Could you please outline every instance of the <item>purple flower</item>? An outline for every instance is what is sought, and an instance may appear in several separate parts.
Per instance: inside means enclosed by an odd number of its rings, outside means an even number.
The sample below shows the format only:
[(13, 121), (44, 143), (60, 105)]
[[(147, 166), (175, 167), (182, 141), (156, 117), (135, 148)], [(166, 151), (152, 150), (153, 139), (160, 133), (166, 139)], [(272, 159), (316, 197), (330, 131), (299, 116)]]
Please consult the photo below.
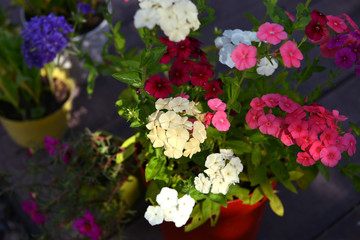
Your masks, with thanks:
[(71, 147), (67, 144), (63, 144), (62, 146), (63, 152), (64, 153), (62, 159), (65, 164), (69, 164), (71, 158), (73, 153), (74, 153), (74, 150), (70, 148)]
[(22, 37), (23, 41), (22, 52), (27, 63), (29, 67), (34, 66), (40, 69), (45, 64), (49, 62), (53, 61), (57, 54), (62, 51), (70, 40), (67, 35), (70, 32), (74, 31), (71, 25), (67, 22), (63, 16), (56, 16), (52, 13), (47, 16), (35, 17), (31, 18), (29, 22), (26, 23), (26, 29), (21, 32)]
[(80, 2), (77, 5), (77, 6), (80, 10), (81, 12), (85, 14), (89, 14), (89, 12), (93, 13), (94, 15), (95, 11), (95, 10), (90, 7), (90, 3), (84, 4)]
[(349, 36), (341, 34), (343, 35), (338, 35), (338, 36), (333, 38), (328, 42), (327, 46), (330, 50), (331, 49), (338, 47), (341, 47), (344, 43), (347, 38), (348, 40), (348, 37)]
[(60, 142), (59, 139), (53, 139), (53, 138), (49, 136), (45, 136), (44, 139), (45, 149), (49, 154), (50, 155), (54, 156), (56, 155), (58, 146), (60, 146)]
[(360, 42), (359, 44), (356, 42), (348, 46), (357, 57), (358, 60), (360, 56)]
[(78, 229), (78, 230), (81, 234), (86, 235), (92, 239), (93, 240), (99, 240), (102, 230), (102, 228), (95, 223), (95, 219), (89, 211), (86, 211), (84, 218), (81, 218), (74, 221), (73, 226), (74, 228)]
[(39, 206), (33, 202), (25, 201), (23, 202), (22, 203), (22, 207), (23, 211), (30, 215), (32, 220), (33, 221), (42, 225), (43, 225), (46, 219), (46, 216), (40, 212), (39, 211)]
[(360, 76), (360, 66), (356, 66), (355, 69), (355, 74), (358, 76)]
[(347, 69), (352, 67), (356, 60), (356, 56), (353, 52), (349, 47), (344, 47), (336, 52), (335, 55), (335, 62), (337, 66), (342, 68)]
[(360, 40), (360, 32), (356, 31), (350, 31), (350, 33), (351, 35), (359, 40)]

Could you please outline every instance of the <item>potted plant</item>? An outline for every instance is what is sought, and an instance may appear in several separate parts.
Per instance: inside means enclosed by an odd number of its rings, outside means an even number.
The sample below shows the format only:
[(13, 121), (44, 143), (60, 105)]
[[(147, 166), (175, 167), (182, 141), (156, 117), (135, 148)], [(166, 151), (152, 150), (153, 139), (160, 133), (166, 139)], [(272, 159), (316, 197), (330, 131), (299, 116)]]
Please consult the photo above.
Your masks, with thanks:
[[(83, 235), (95, 240), (102, 239), (107, 239), (115, 235), (121, 236), (121, 231), (137, 212), (132, 209), (140, 194), (142, 186), (138, 179), (138, 168), (135, 161), (124, 154), (127, 149), (127, 143), (112, 134), (103, 131), (91, 132), (87, 130), (64, 141), (46, 136), (44, 140), (45, 150), (35, 150), (26, 169), (19, 174), (15, 173), (19, 181), (2, 191), (15, 191), (22, 194), (23, 199), (22, 208), (34, 222), (38, 223), (41, 228), (41, 234), (35, 237), (39, 239), (47, 239), (56, 237), (56, 239), (78, 239)], [(24, 197), (24, 190), (30, 193), (29, 197)]]
[(1, 43), (0, 50), (2, 54), (0, 58), (1, 65), (0, 70), (0, 120), (13, 140), (21, 146), (25, 147), (29, 147), (34, 144), (41, 144), (44, 136), (49, 135), (53, 137), (60, 137), (67, 131), (67, 121), (71, 107), (72, 95), (72, 90), (75, 86), (74, 81), (68, 77), (67, 73), (62, 68), (55, 68), (54, 61), (56, 55), (62, 51), (67, 45), (70, 40), (68, 34), (73, 31), (72, 27), (68, 24), (64, 18), (50, 15), (45, 17), (33, 18), (27, 25), (28, 28), (19, 33), (18, 29), (10, 29), (3, 24), (0, 28), (0, 39)]
[[(201, 42), (196, 39), (199, 29), (214, 19), (214, 11), (202, 0), (193, 2), (188, 0), (168, 1), (151, 1), (143, 0), (134, 17), (134, 23), (145, 46), (142, 51), (124, 50), (125, 38), (116, 30), (109, 36), (114, 42), (118, 55), (106, 56), (117, 70), (113, 77), (129, 85), (127, 89), (121, 93), (117, 102), (119, 115), (128, 120), (136, 131), (135, 153), (140, 165), (145, 168), (145, 178), (148, 183), (146, 198), (151, 203), (144, 215), (151, 225), (160, 225), (166, 239), (255, 239), (260, 226), (265, 203), (268, 198), (272, 210), (280, 216), (284, 214), (284, 207), (274, 188), (276, 184), (281, 184), (290, 191), (297, 193), (299, 188), (305, 190), (319, 173), (329, 178), (329, 168), (337, 166), (342, 173), (353, 180), (355, 189), (359, 190), (359, 166), (350, 161), (356, 150), (356, 135), (360, 134), (359, 128), (350, 122), (351, 129), (342, 124), (347, 118), (335, 110), (331, 110), (316, 103), (324, 87), (333, 84), (331, 80), (343, 69), (355, 68), (355, 74), (359, 75), (359, 29), (347, 14), (336, 17), (309, 8), (310, 1), (298, 4), (296, 18), (275, 5), (277, 1), (264, 1), (267, 11), (266, 18), (261, 22), (249, 14), (255, 28), (243, 30), (238, 29), (216, 30), (214, 39), (215, 45), (201, 48)], [(315, 72), (326, 72), (329, 80), (304, 95), (298, 91), (299, 86), (306, 83)], [(335, 58), (336, 70), (320, 65), (319, 58)], [(227, 65), (225, 72), (215, 73), (215, 62)], [(248, 212), (256, 212), (257, 216), (249, 219)], [(117, 23), (113, 29), (121, 28)]]

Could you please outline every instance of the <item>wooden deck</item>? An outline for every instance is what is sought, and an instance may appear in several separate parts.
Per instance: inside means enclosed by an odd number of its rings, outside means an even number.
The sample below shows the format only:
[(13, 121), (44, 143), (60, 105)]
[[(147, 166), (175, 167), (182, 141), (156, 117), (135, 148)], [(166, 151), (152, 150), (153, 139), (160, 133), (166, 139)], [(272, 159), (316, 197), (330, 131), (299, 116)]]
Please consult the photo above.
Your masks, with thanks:
[[(342, 176), (336, 167), (331, 172), (331, 178), (329, 183), (320, 174), (306, 191), (301, 191), (296, 195), (281, 187), (277, 187), (285, 208), (285, 217), (278, 217), (267, 207), (262, 227), (258, 236), (258, 240), (308, 240), (312, 239), (325, 240), (360, 240), (360, 193), (356, 193), (351, 181)], [(74, 102), (73, 115), (71, 130), (75, 132), (87, 127), (92, 130), (102, 129), (124, 137), (130, 136), (132, 132), (127, 123), (118, 116), (115, 105), (118, 96), (125, 86), (111, 77), (99, 77), (96, 82), (95, 92), (92, 98), (88, 99), (85, 85), (78, 86), (79, 93)], [(327, 89), (318, 102), (329, 109), (337, 109), (351, 121), (360, 125), (360, 78), (356, 77), (352, 69), (344, 71), (336, 80), (337, 86)], [(262, 19), (266, 9), (259, 0), (209, 0), (210, 5), (215, 8), (217, 17), (216, 24), (220, 29), (251, 29), (252, 25), (243, 13), (248, 12)], [(137, 8), (137, 1), (131, 0), (127, 3), (122, 0), (112, 0), (115, 12), (114, 18), (123, 20), (122, 31), (128, 40), (127, 47), (142, 46), (136, 30), (133, 25), (132, 18)], [(339, 15), (346, 12), (354, 21), (360, 25), (360, 0), (314, 0), (310, 5), (312, 9), (318, 9), (326, 14)], [(26, 150), (14, 145), (0, 125), (0, 145), (1, 153), (0, 157), (2, 169), (18, 169), (23, 167), (27, 159)], [(141, 215), (129, 225), (124, 233), (128, 240), (159, 240), (163, 239), (158, 227), (151, 227)], [(295, 7), (299, 1), (291, 0), (279, 0), (279, 6), (293, 14), (297, 13)], [(327, 75), (317, 73), (306, 87), (300, 89), (304, 94), (318, 82), (326, 81)], [(205, 27), (204, 34), (200, 39), (206, 44), (211, 44), (214, 38), (212, 34), (215, 24)], [(145, 211), (147, 204), (142, 201), (137, 205), (140, 212)], [(17, 19), (15, 8), (10, 7), (8, 11), (13, 11), (11, 17), (16, 23)], [(352, 158), (355, 162), (359, 163), (359, 148), (357, 154)], [(333, 61), (327, 61), (328, 66), (334, 66)]]

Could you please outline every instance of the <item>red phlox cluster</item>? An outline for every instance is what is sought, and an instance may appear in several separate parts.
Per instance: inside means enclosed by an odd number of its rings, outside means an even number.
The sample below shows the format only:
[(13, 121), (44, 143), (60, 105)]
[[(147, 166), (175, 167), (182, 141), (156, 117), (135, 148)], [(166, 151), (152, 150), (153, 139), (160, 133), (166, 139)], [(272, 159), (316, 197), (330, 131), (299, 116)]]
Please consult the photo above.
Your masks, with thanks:
[[(346, 150), (350, 157), (356, 152), (356, 141), (353, 135), (348, 132), (340, 132), (340, 128), (336, 125), (340, 121), (344, 121), (348, 118), (339, 114), (338, 110), (329, 111), (322, 106), (317, 104), (309, 106), (302, 106), (290, 99), (284, 95), (270, 93), (265, 95), (260, 98), (255, 98), (250, 102), (251, 108), (246, 115), (246, 122), (252, 130), (258, 128), (262, 133), (271, 135), (281, 140), (287, 147), (295, 144), (299, 146), (303, 152), (299, 152), (297, 156), (297, 162), (305, 166), (313, 165), (316, 161), (320, 160), (325, 166), (334, 167), (341, 158), (341, 154)], [(280, 111), (280, 116), (275, 116), (273, 113), (276, 107)]]

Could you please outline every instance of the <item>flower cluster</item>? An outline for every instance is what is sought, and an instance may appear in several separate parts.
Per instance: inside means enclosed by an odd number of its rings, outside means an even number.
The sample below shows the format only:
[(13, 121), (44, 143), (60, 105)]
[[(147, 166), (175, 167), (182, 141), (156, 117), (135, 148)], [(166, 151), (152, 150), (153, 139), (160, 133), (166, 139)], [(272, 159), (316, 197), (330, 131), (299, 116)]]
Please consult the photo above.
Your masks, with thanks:
[(197, 30), (200, 25), (198, 18), (198, 11), (196, 7), (192, 1), (188, 0), (139, 0), (140, 9), (136, 13), (134, 17), (134, 23), (136, 28), (146, 27), (150, 29), (154, 29), (155, 25), (159, 25), (164, 32), (170, 39), (171, 41), (178, 42), (184, 40), (186, 36), (190, 33), (190, 30)]
[(175, 223), (176, 227), (180, 227), (186, 224), (189, 218), (195, 204), (195, 200), (189, 195), (185, 195), (178, 200), (178, 192), (174, 189), (169, 188), (164, 186), (156, 197), (156, 201), (161, 206), (148, 206), (147, 210), (144, 216), (149, 222), (152, 226), (160, 224), (164, 221), (170, 222), (170, 221)]
[(56, 157), (57, 156), (61, 156), (62, 159), (65, 164), (68, 164), (74, 151), (68, 144), (62, 144), (60, 143), (60, 139), (58, 138), (55, 139), (49, 136), (45, 136), (44, 139), (44, 146), (45, 150), (49, 153), (49, 155)]
[(71, 25), (67, 22), (63, 16), (56, 16), (52, 13), (47, 16), (33, 17), (30, 21), (26, 23), (26, 29), (21, 32), (24, 43), (22, 47), (22, 52), (27, 63), (29, 67), (34, 66), (40, 69), (47, 63), (51, 62), (55, 59), (56, 55), (62, 51), (67, 45), (70, 39), (67, 34), (74, 31)]
[[(158, 99), (155, 104), (157, 111), (153, 113), (148, 117), (149, 123), (145, 126), (152, 131), (147, 135), (154, 147), (164, 147), (164, 154), (168, 157), (177, 159), (183, 156), (192, 158), (193, 154), (201, 151), (200, 144), (204, 142), (206, 138), (206, 132), (204, 124), (200, 120), (200, 112), (196, 106), (196, 103), (185, 98), (181, 97)], [(167, 110), (166, 112), (160, 110)], [(196, 117), (194, 118), (188, 118), (190, 117)]]
[[(246, 121), (250, 128), (254, 129), (257, 128), (264, 134), (268, 134), (278, 138), (287, 146), (296, 144), (304, 151), (297, 154), (297, 162), (305, 166), (309, 166), (315, 164), (319, 159), (325, 166), (334, 167), (341, 158), (341, 153), (345, 151), (351, 156), (356, 152), (355, 146), (356, 141), (353, 135), (347, 132), (339, 132), (338, 121), (345, 121), (347, 118), (335, 110), (331, 112), (320, 105), (314, 104), (310, 106), (302, 106), (285, 96), (278, 94), (266, 94), (259, 98), (254, 98), (251, 103), (251, 107), (246, 116)], [(276, 106), (280, 109), (281, 116), (274, 116)], [(269, 108), (267, 114), (265, 108)]]
[(348, 69), (355, 65), (355, 73), (360, 77), (360, 32), (358, 27), (354, 21), (346, 14), (339, 16), (326, 15), (314, 9), (311, 13), (311, 20), (305, 29), (305, 33), (310, 40), (315, 43), (319, 43), (322, 56), (328, 58), (334, 58), (337, 66), (341, 68)]
[(23, 203), (22, 201), (22, 207), (23, 211), (30, 215), (33, 222), (34, 222), (38, 223), (42, 225), (45, 223), (46, 217), (43, 213), (40, 212), (39, 207), (36, 203), (28, 201), (24, 201)]
[(209, 176), (207, 177), (201, 172), (194, 180), (195, 187), (199, 192), (207, 194), (209, 193), (211, 187), (211, 193), (217, 194), (220, 193), (225, 195), (228, 191), (231, 184), (240, 183), (239, 175), (243, 170), (243, 166), (241, 162), (240, 158), (235, 156), (232, 149), (220, 149), (220, 153), (214, 153), (209, 155), (206, 159), (205, 166), (207, 168), (204, 172)]
[(101, 235), (102, 229), (101, 227), (96, 224), (94, 216), (88, 211), (86, 211), (84, 217), (85, 218), (81, 218), (74, 221), (73, 226), (75, 228), (82, 234), (87, 236), (93, 240), (99, 240)]
[(210, 125), (210, 121), (213, 124), (218, 131), (228, 131), (230, 127), (230, 123), (227, 118), (227, 114), (225, 112), (226, 106), (227, 105), (220, 100), (221, 99), (215, 98), (213, 99), (208, 100), (208, 105), (211, 109), (215, 111), (215, 113), (208, 112), (205, 116), (205, 120), (204, 120), (206, 128)]

